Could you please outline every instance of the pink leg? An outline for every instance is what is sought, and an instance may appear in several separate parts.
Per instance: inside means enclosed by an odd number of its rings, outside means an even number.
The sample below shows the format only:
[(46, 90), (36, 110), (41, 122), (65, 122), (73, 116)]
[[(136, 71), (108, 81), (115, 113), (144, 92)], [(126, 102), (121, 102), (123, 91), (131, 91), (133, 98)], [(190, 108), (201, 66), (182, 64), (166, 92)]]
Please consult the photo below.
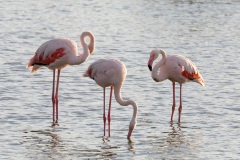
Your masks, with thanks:
[(181, 116), (182, 108), (182, 84), (180, 84), (180, 104), (178, 109), (179, 111), (179, 115), (178, 122), (180, 123)]
[(171, 123), (173, 121), (173, 117), (175, 108), (175, 82), (172, 83), (173, 93), (173, 101), (172, 110), (171, 119)]
[(53, 111), (52, 115), (53, 121), (53, 126), (55, 122), (55, 95), (54, 97), (55, 89), (55, 68), (53, 71), (53, 78), (52, 91), (52, 103)]
[(58, 96), (59, 84), (60, 74), (60, 70), (58, 70), (57, 80), (56, 91), (55, 97), (56, 109), (56, 123), (58, 123), (58, 110), (59, 112), (58, 107)]
[(106, 122), (105, 109), (105, 86), (103, 89), (103, 115), (104, 129), (104, 136), (105, 136)]
[(111, 112), (111, 104), (112, 96), (113, 86), (111, 86), (110, 95), (109, 104), (108, 117), (108, 133), (110, 138), (110, 128), (111, 114), (110, 116)]

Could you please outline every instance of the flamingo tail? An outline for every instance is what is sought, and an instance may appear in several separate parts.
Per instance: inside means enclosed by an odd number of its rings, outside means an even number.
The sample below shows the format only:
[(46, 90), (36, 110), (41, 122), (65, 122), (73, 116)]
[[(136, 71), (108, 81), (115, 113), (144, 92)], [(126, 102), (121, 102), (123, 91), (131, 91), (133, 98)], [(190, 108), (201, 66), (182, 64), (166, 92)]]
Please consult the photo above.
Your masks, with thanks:
[(192, 80), (198, 83), (203, 86), (205, 86), (205, 82), (203, 78), (200, 76), (200, 78)]

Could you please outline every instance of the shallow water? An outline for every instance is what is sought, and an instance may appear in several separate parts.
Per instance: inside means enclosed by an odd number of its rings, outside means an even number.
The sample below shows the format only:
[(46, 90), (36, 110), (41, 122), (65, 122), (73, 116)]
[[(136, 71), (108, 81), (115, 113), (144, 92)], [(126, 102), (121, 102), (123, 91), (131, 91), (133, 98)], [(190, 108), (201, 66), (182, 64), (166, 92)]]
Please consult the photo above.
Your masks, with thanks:
[[(204, 0), (200, 1), (184, 0), (134, 0), (112, 1), (108, 0), (79, 2), (59, 1), (32, 1), (0, 1), (0, 45), (1, 49), (0, 58), (1, 67), (0, 74), (0, 113), (0, 159), (91, 159), (218, 159), (239, 159), (240, 155), (239, 139), (240, 123), (239, 95), (240, 95), (239, 75), (240, 65), (239, 47), (240, 37), (239, 33), (240, 9), (240, 0), (231, 0), (227, 2), (223, 0), (212, 1)], [(59, 97), (60, 116), (59, 125), (52, 127), (51, 88), (52, 72), (44, 67), (31, 76), (30, 70), (25, 68), (28, 61), (40, 44), (50, 39), (58, 37), (69, 37), (79, 43), (79, 36), (84, 30), (90, 30), (96, 37), (96, 49), (87, 62), (78, 66), (69, 66), (62, 70)], [(132, 114), (132, 107), (121, 107), (113, 98), (112, 108), (111, 137), (103, 137), (102, 106), (102, 89), (91, 80), (81, 76), (91, 62), (103, 57), (112, 57), (117, 58), (124, 62), (128, 70), (128, 74), (122, 90), (123, 97), (136, 100), (139, 106), (138, 123), (133, 133), (131, 141), (127, 140), (128, 125)], [(177, 111), (174, 117), (174, 122), (170, 123), (172, 96), (172, 86), (170, 81), (157, 83), (152, 80), (147, 66), (150, 50), (161, 47), (169, 54), (181, 54), (191, 59), (197, 66), (207, 85), (203, 87), (195, 83), (188, 83), (183, 86), (183, 108), (181, 125), (177, 123)], [(80, 45), (79, 52), (83, 52)], [(177, 84), (177, 92), (179, 88)]]

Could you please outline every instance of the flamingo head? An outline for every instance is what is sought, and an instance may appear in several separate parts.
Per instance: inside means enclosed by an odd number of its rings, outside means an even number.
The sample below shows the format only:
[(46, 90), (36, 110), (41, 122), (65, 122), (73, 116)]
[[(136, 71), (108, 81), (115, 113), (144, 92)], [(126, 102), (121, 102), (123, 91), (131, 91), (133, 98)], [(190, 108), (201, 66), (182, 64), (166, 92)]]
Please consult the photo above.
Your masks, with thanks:
[(127, 138), (130, 139), (131, 136), (133, 131), (135, 128), (137, 123), (136, 120), (131, 120), (129, 126), (129, 130)]
[(154, 60), (158, 58), (159, 55), (161, 50), (157, 49), (155, 49), (151, 51), (150, 56), (148, 62), (148, 67), (151, 72), (152, 70), (152, 65)]

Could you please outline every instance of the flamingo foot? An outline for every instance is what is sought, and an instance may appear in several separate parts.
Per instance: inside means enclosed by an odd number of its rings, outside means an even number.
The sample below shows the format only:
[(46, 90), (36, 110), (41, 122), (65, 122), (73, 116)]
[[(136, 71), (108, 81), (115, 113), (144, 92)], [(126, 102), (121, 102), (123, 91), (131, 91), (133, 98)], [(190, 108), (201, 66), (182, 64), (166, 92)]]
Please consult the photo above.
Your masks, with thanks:
[(55, 122), (52, 122), (52, 126), (51, 124), (52, 127), (56, 125)]
[(57, 120), (54, 122), (52, 122), (52, 126), (59, 126), (59, 124)]

